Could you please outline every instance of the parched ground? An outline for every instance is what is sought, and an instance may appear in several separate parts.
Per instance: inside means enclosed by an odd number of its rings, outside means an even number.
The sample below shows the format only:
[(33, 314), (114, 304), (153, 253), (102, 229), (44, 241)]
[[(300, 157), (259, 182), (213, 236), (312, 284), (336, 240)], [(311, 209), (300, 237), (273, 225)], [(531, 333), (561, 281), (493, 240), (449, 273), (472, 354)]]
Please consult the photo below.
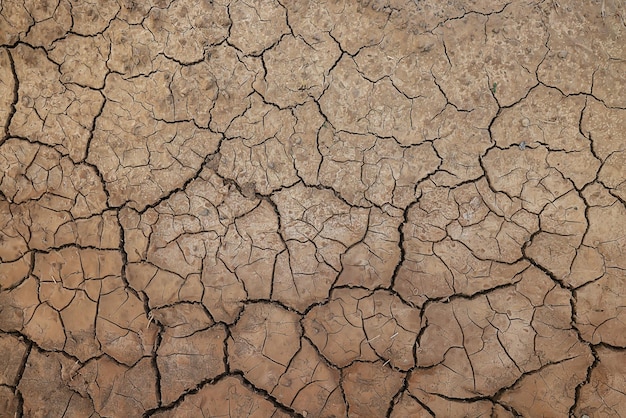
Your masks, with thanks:
[(449, 0), (328, 1), (316, 0), (0, 0), (0, 417), (517, 417), (626, 417), (626, 4), (621, 0)]

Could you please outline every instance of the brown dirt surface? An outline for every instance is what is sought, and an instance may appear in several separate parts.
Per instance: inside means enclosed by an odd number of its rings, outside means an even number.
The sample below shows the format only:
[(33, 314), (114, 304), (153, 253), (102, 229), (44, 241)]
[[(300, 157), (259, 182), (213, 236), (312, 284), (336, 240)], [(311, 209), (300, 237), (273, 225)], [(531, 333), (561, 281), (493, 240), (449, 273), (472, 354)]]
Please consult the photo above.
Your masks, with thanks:
[(33, 417), (507, 417), (626, 417), (626, 3), (622, 0), (527, 0), (0, 0), (0, 418)]

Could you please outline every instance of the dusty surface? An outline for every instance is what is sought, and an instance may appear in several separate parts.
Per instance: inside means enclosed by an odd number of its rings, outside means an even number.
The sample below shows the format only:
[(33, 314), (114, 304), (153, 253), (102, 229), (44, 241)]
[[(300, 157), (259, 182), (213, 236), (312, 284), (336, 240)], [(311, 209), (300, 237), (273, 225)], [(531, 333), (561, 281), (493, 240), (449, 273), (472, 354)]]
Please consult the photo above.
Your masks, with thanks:
[(355, 1), (1, 0), (0, 17), (0, 417), (248, 417), (481, 417), (626, 417), (626, 9), (619, 0), (576, 1), (398, 0)]

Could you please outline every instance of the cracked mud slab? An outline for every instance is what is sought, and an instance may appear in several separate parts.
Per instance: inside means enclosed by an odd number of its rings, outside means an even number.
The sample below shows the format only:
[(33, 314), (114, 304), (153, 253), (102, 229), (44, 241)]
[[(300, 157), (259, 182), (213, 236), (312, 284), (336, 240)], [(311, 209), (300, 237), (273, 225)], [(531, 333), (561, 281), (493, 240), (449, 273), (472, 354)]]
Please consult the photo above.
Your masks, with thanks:
[(0, 12), (0, 417), (479, 417), (626, 417), (626, 6), (619, 0), (569, 1), (376, 0), (372, 1), (2, 0)]

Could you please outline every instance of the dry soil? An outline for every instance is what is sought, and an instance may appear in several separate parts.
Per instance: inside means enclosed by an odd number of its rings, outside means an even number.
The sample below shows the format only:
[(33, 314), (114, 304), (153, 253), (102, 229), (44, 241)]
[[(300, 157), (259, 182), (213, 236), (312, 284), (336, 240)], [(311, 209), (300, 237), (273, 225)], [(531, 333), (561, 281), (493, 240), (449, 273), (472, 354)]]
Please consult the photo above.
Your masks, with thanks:
[(463, 0), (305, 1), (293, 0), (0, 0), (0, 417), (8, 417), (517, 417), (626, 417), (626, 3), (622, 0), (575, 1)]

